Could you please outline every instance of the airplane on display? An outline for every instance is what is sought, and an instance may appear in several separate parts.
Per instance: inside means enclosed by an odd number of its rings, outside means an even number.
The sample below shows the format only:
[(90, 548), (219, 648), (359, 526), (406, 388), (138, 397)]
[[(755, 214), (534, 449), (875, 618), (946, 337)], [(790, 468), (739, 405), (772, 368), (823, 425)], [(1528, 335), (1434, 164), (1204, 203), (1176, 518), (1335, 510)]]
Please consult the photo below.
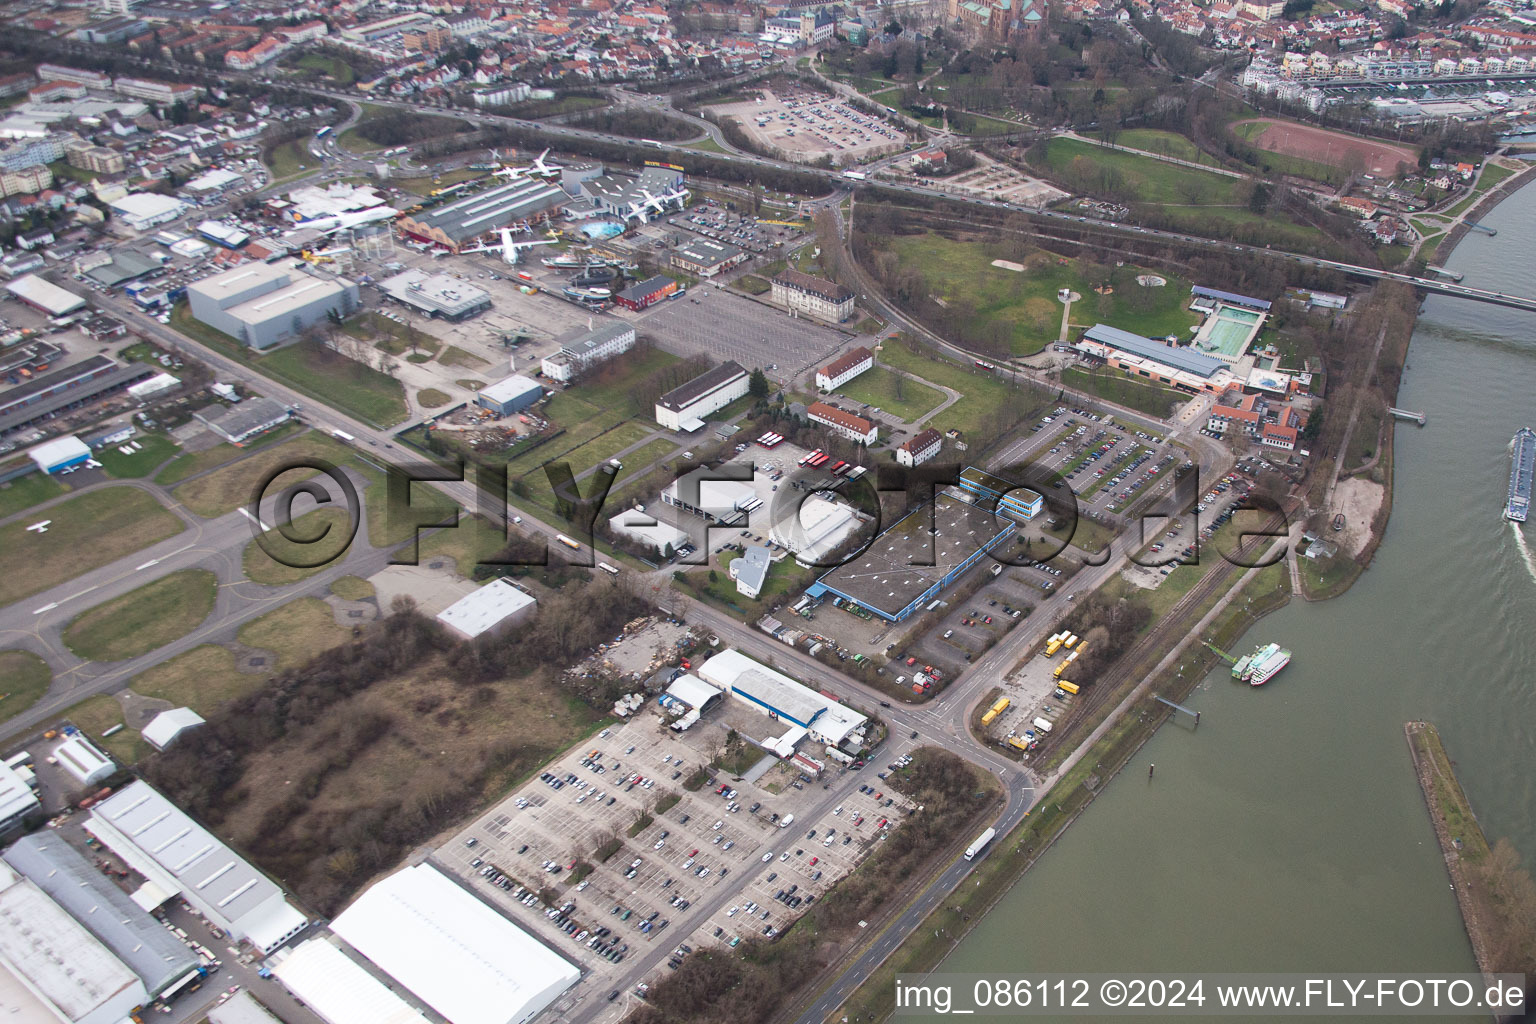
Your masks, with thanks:
[(512, 229), (502, 228), (500, 232), (501, 240), (500, 245), (484, 245), (467, 249), (461, 250), (461, 254), (492, 251), (501, 251), (504, 261), (510, 265), (515, 265), (520, 261), (521, 253), (525, 250), (540, 245), (551, 244), (551, 240), (543, 239), (521, 242), (514, 241)]
[(377, 206), (362, 210), (320, 217), (296, 223), (297, 227), (317, 230), (327, 233), (348, 228), (354, 228), (367, 224), (392, 219), (401, 212), (397, 209), (386, 206)]
[(45, 533), (51, 523), (51, 520), (44, 520), (26, 527), (26, 530), (40, 534)]
[(545, 162), (550, 149), (546, 149), (530, 164), (522, 167), (512, 166), (505, 166), (493, 172), (496, 176), (505, 177), (511, 180), (516, 180), (529, 177), (554, 175), (560, 171), (561, 165)]

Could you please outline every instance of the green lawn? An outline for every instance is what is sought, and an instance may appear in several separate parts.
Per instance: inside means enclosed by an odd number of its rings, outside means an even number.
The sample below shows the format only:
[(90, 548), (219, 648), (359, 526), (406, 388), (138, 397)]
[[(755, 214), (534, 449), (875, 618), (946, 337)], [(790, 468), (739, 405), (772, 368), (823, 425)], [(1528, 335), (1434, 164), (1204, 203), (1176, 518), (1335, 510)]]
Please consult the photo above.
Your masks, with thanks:
[(942, 392), (880, 366), (876, 366), (836, 389), (838, 393), (858, 402), (866, 403), (900, 419), (904, 422), (913, 422), (941, 404), (944, 399)]
[(570, 464), (572, 475), (578, 475), (616, 456), (624, 449), (640, 442), (653, 430), (655, 426), (636, 421), (630, 421), (619, 425), (580, 447), (567, 452), (560, 458)]
[[(1219, 165), (1215, 158), (1201, 150), (1189, 139), (1175, 132), (1157, 129), (1126, 129), (1118, 133), (1114, 144), (1121, 147), (1139, 150), (1214, 167)], [(1102, 138), (1102, 133), (1092, 132), (1087, 136)]]
[(176, 457), (156, 475), (155, 482), (164, 486), (172, 486), (195, 475), (218, 467), (250, 454), (254, 449), (263, 448), (290, 438), (306, 429), (302, 423), (292, 421), (239, 448), (226, 443), (198, 452), (187, 452)]
[(305, 54), (293, 66), (300, 68), (319, 71), (325, 74), (340, 86), (350, 86), (355, 80), (355, 73), (349, 64), (337, 58), (318, 53)]
[(953, 429), (966, 434), (979, 431), (984, 423), (1010, 402), (1017, 401), (1020, 393), (1003, 378), (993, 374), (975, 371), (929, 356), (925, 349), (914, 353), (899, 339), (885, 343), (878, 357), (881, 363), (906, 371), (924, 379), (962, 393), (965, 397), (931, 419), (928, 425), (943, 432)]
[(1062, 371), (1062, 383), (1131, 409), (1164, 419), (1168, 417), (1174, 404), (1190, 400), (1190, 395), (1125, 375), (1123, 371), (1106, 368), (1094, 375), (1081, 368), (1073, 367)]
[(95, 606), (77, 616), (62, 633), (62, 640), (74, 653), (90, 661), (109, 662), (133, 658), (157, 649), (189, 633), (203, 622), (212, 610), (217, 590), (217, 579), (213, 572), (200, 569), (189, 569), (170, 574), (111, 600)]
[(187, 706), (205, 716), (215, 712), (223, 702), (248, 694), (263, 685), (267, 676), (261, 673), (242, 673), (236, 670), (233, 654), (224, 647), (210, 644), (201, 646), (142, 673), (130, 680), (130, 688), (142, 696), (164, 699), (177, 706)]
[[(248, 504), (257, 483), (271, 471), (301, 458), (319, 459), (338, 464), (350, 461), (353, 453), (339, 442), (317, 432), (311, 432), (278, 445), (264, 446), (253, 453), (235, 451), (248, 457), (221, 467), (180, 485), (173, 493), (189, 511), (204, 518), (216, 518)], [(279, 489), (314, 473), (310, 470), (296, 469), (272, 480), (272, 489)]]
[(25, 711), (36, 703), (46, 692), (52, 678), (51, 671), (44, 660), (30, 651), (18, 650), (0, 650), (0, 690), (0, 721), (9, 719)]
[(39, 472), (33, 472), (24, 476), (16, 478), (0, 485), (0, 518), (4, 518), (68, 492), (53, 476)]
[(273, 180), (286, 179), (314, 169), (320, 162), (308, 152), (308, 136), (282, 144), (273, 150), (267, 162)]
[(451, 400), (451, 396), (440, 390), (433, 388), (419, 390), (417, 397), (417, 403), (424, 408), (437, 408), (448, 405)]
[[(1129, 266), (1101, 268), (1100, 272), (1113, 291), (1100, 295), (1089, 285), (1083, 262), (1037, 250), (1022, 260), (1027, 270), (1019, 272), (991, 266), (996, 252), (987, 241), (952, 240), (934, 233), (890, 238), (890, 247), (903, 266), (921, 273), (930, 292), (950, 303), (968, 303), (982, 321), (1000, 322), (1011, 327), (1013, 353), (1024, 356), (1038, 352), (1059, 337), (1063, 308), (1056, 294), (1065, 287), (1083, 296), (1071, 306), (1071, 323), (1087, 325), (1100, 322), (1146, 336), (1161, 336), (1172, 333), (1187, 336), (1190, 327), (1201, 319), (1184, 308), (1189, 296), (1189, 284), (1167, 272)], [(1168, 282), (1163, 287), (1147, 287), (1137, 283), (1136, 277), (1152, 273)]]
[[(139, 444), (140, 448), (126, 455), (119, 451), (117, 445), (107, 445), (95, 453), (95, 458), (102, 463), (103, 469), (108, 475), (121, 479), (146, 477), (178, 454), (180, 447), (174, 441), (160, 434), (140, 434), (131, 439)], [(131, 448), (131, 443), (125, 442), (122, 446)]]
[(78, 727), (94, 742), (125, 764), (132, 765), (151, 753), (152, 749), (135, 730), (124, 728), (107, 738), (102, 735), (107, 729), (125, 724), (122, 709), (115, 697), (103, 694), (89, 698), (65, 710), (59, 717), (68, 720)]
[(646, 469), (654, 463), (667, 459), (679, 451), (679, 446), (673, 442), (664, 438), (658, 438), (651, 441), (624, 458), (624, 468), (617, 478), (616, 483), (636, 473)]
[(331, 607), (319, 598), (301, 598), (283, 605), (243, 626), (238, 633), (239, 642), (249, 647), (273, 652), (276, 657), (275, 669), (280, 671), (303, 664), (319, 653), (348, 641), (352, 631), (337, 624)]
[(27, 522), (19, 521), (0, 529), (0, 606), (39, 592), (184, 531), (182, 521), (161, 506), (152, 496), (134, 487), (118, 486), (99, 489), (53, 506), (47, 514), (52, 523), (45, 534), (27, 532)]
[(423, 540), (420, 546), (420, 555), (422, 562), (438, 557), (453, 558), (455, 569), (460, 576), (470, 577), (474, 567), (494, 555), (507, 544), (506, 537), (502, 530), (479, 516), (461, 516), (457, 527), (438, 531)]
[(333, 594), (345, 600), (358, 601), (376, 597), (376, 590), (373, 584), (366, 580), (356, 576), (343, 576), (334, 581), (330, 588)]
[(181, 303), (173, 310), (171, 324), (176, 329), (221, 351), (248, 362), (258, 370), (324, 403), (379, 427), (393, 426), (407, 419), (408, 411), (402, 385), (395, 379), (321, 346), (300, 342), (257, 356), (235, 339), (194, 319), (187, 304)]
[(457, 168), (436, 176), (404, 177), (391, 179), (391, 184), (403, 190), (422, 196), (429, 196), (434, 190), (446, 188), (466, 181), (470, 181), (485, 177), (488, 172), (467, 168)]
[[(339, 543), (345, 534), (347, 520), (346, 511), (328, 507), (310, 511), (293, 519), (290, 531), (301, 540), (289, 542), (274, 524), (265, 536), (268, 545), (277, 556), (276, 560), (253, 538), (246, 546), (242, 559), (245, 575), (256, 583), (271, 585), (286, 585), (300, 581), (330, 566), (336, 559), (344, 556), (347, 550)], [(323, 535), (326, 539), (323, 544), (311, 540)], [(304, 538), (311, 538), (310, 543), (304, 543)]]

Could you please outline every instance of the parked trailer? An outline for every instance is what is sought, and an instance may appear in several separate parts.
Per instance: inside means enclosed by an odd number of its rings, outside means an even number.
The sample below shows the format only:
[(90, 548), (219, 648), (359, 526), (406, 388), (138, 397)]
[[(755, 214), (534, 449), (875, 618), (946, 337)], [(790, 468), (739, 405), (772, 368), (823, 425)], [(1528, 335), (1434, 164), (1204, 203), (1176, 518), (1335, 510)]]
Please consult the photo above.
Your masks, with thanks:
[(964, 856), (967, 861), (973, 860), (996, 836), (996, 828), (987, 828), (966, 850)]
[(1070, 694), (1075, 694), (1079, 693), (1079, 686), (1073, 682), (1062, 680), (1058, 684), (1060, 688)]
[(356, 443), (356, 437), (342, 430), (336, 429), (331, 432), (334, 437), (347, 443)]
[(605, 572), (615, 576), (619, 575), (620, 570), (616, 567), (606, 562), (598, 562), (597, 568)]

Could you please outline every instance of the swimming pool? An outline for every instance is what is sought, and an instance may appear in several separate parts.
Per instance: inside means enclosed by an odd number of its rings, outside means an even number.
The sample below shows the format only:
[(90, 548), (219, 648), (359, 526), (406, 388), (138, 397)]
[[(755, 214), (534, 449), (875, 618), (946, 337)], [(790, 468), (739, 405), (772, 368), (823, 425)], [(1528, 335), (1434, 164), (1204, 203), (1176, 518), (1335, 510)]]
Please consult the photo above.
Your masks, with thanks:
[(591, 222), (581, 225), (580, 230), (591, 239), (600, 240), (614, 237), (624, 232), (624, 225), (617, 222), (600, 222)]
[(1219, 308), (1217, 313), (1222, 319), (1240, 322), (1246, 324), (1252, 324), (1258, 321), (1261, 314), (1254, 311), (1244, 310), (1224, 305)]

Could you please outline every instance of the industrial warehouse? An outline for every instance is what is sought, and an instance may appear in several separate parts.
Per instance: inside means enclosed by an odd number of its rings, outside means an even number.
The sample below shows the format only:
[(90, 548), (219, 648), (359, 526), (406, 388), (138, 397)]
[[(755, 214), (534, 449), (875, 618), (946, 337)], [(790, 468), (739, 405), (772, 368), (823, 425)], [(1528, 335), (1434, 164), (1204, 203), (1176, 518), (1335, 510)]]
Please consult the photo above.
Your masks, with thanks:
[(924, 608), (971, 567), (1018, 530), (1018, 523), (962, 498), (963, 492), (952, 490), (938, 495), (932, 505), (914, 510), (876, 538), (866, 551), (855, 559), (830, 570), (805, 591), (807, 596), (817, 599), (834, 596), (853, 603), (889, 622), (900, 622)]
[(762, 713), (795, 726), (767, 747), (782, 757), (788, 757), (803, 738), (835, 748), (850, 747), (856, 750), (862, 747), (868, 717), (829, 697), (797, 682), (789, 677), (734, 650), (725, 650), (713, 656), (698, 669), (699, 679), (716, 686)]
[(336, 277), (323, 278), (288, 264), (255, 263), (243, 265), (191, 284), (186, 291), (194, 318), (239, 340), (254, 349), (267, 349), (333, 314), (348, 316), (359, 307), (358, 285)]
[(380, 281), (377, 286), (387, 296), (427, 317), (459, 322), (491, 308), (492, 302), (489, 292), (471, 283), (444, 273), (429, 274), (421, 269), (412, 269)]
[(749, 383), (748, 373), (736, 361), (727, 361), (661, 397), (655, 404), (655, 418), (660, 425), (669, 429), (690, 432), (703, 428), (705, 417), (714, 413), (747, 394)]

